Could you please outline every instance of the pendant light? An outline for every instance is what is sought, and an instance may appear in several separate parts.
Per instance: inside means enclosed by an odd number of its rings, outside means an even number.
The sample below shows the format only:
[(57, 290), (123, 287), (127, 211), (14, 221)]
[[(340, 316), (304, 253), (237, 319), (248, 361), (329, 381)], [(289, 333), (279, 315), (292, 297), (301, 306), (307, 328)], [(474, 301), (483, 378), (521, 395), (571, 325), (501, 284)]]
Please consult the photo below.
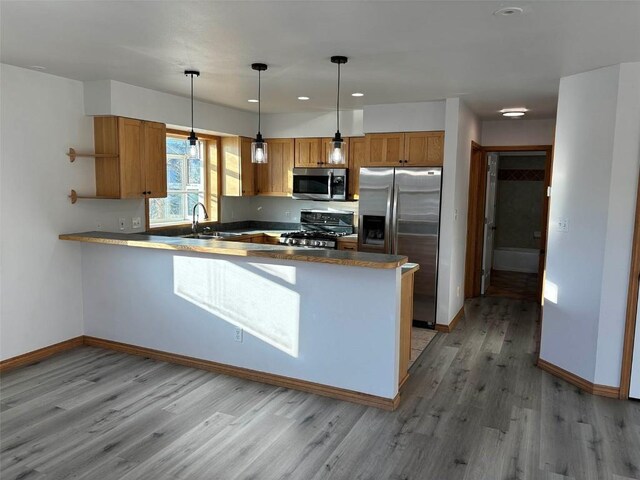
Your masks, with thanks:
[(335, 135), (330, 144), (327, 161), (330, 164), (345, 164), (345, 143), (341, 136), (339, 129), (339, 110), (340, 88), (340, 66), (347, 63), (347, 57), (343, 56), (331, 56), (331, 62), (338, 65), (337, 97), (336, 108), (337, 130)]
[(200, 72), (195, 70), (185, 70), (185, 76), (191, 76), (191, 130), (190, 134), (188, 138), (189, 143), (188, 154), (188, 158), (192, 159), (196, 159), (200, 158), (199, 153), (199, 146), (198, 139), (194, 131), (194, 105), (193, 82), (194, 76), (199, 77)]
[(267, 70), (267, 65), (262, 63), (253, 63), (251, 66), (253, 70), (258, 71), (258, 131), (256, 137), (251, 146), (251, 155), (252, 163), (263, 164), (268, 162), (268, 144), (264, 141), (260, 131), (261, 111), (261, 72)]

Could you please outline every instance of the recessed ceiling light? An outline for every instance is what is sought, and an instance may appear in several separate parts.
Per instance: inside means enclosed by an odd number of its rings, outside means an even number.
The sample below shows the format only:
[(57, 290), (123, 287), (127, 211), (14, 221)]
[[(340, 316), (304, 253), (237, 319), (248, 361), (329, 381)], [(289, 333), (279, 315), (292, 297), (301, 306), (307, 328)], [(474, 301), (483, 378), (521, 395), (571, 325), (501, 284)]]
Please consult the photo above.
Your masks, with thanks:
[(498, 16), (514, 16), (519, 15), (524, 13), (523, 9), (519, 7), (504, 7), (497, 10), (493, 13), (493, 15)]
[(303, 96), (298, 96), (297, 99), (303, 101), (309, 100), (310, 98), (311, 97)]
[(251, 103), (257, 103), (260, 101), (256, 99), (248, 99), (248, 102)]
[(32, 65), (28, 68), (39, 71), (43, 71), (46, 70), (46, 67), (37, 65)]
[(354, 97), (361, 97), (365, 94), (358, 92), (356, 92), (351, 94)]
[(524, 116), (528, 109), (521, 107), (517, 108), (506, 108), (499, 111), (504, 115), (502, 116), (515, 118), (516, 117), (520, 117)]

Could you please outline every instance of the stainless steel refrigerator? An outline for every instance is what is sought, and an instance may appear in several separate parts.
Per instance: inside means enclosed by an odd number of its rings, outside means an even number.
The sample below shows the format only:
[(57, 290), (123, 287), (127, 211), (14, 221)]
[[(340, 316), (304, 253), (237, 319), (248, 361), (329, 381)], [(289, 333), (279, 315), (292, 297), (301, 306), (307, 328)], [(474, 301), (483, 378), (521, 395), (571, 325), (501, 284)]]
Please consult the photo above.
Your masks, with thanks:
[(360, 168), (360, 187), (358, 237), (358, 247), (359, 251), (404, 255), (408, 257), (410, 262), (418, 263), (420, 267), (414, 277), (414, 322), (417, 326), (434, 327), (436, 319), (437, 278), (442, 168), (419, 167), (387, 168)]

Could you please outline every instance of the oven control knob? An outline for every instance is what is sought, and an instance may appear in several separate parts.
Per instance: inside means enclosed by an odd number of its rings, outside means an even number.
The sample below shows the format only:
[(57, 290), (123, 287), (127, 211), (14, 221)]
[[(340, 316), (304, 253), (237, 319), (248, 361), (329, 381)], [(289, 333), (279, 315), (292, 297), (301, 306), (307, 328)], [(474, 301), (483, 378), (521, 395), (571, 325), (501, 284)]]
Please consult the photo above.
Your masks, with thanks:
[(292, 238), (288, 238), (286, 241), (287, 244), (291, 245), (295, 244), (295, 240)]
[(309, 240), (305, 239), (304, 239), (299, 242), (301, 246), (302, 245), (305, 246), (305, 245), (309, 245)]
[(316, 244), (318, 247), (322, 247), (326, 246), (327, 242), (325, 241), (317, 241)]

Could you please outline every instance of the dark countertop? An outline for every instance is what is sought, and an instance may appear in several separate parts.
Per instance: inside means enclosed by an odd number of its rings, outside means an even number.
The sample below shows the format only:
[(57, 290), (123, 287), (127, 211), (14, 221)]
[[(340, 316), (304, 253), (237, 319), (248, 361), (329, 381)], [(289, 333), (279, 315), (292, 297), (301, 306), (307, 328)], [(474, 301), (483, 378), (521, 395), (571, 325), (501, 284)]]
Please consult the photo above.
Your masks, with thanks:
[(312, 262), (382, 269), (393, 269), (403, 266), (407, 261), (407, 256), (389, 255), (343, 250), (331, 250), (299, 248), (277, 245), (236, 242), (227, 240), (216, 240), (194, 239), (143, 234), (127, 234), (93, 231), (81, 233), (63, 234), (58, 237), (63, 240), (126, 246), (133, 247), (183, 251), (235, 256), (266, 258), (273, 258), (287, 260)]

